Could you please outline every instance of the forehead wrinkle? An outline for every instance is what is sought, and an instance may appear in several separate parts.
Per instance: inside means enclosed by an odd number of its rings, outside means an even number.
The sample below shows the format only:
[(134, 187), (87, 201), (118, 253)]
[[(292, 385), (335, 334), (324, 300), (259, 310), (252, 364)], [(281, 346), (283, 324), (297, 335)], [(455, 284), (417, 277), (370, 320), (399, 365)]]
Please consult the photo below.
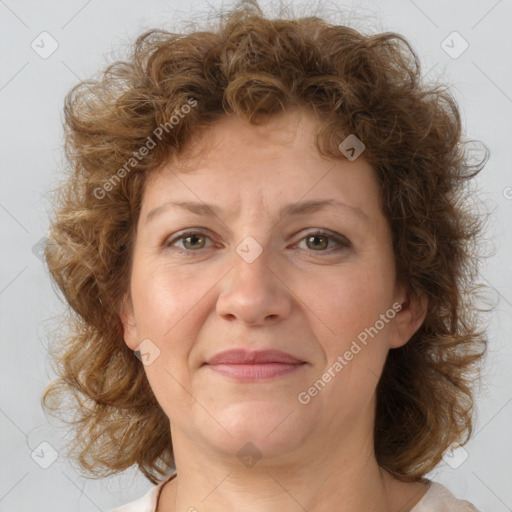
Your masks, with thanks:
[[(364, 211), (357, 207), (352, 206), (334, 199), (322, 199), (316, 200), (303, 201), (298, 203), (290, 203), (281, 207), (277, 213), (277, 218), (280, 219), (287, 216), (295, 216), (304, 215), (324, 209), (328, 207), (341, 209), (350, 212), (362, 220), (369, 221), (368, 217)], [(183, 209), (199, 216), (206, 216), (210, 217), (215, 216), (222, 220), (222, 217), (226, 218), (227, 214), (226, 210), (219, 205), (210, 204), (202, 202), (170, 200), (157, 207), (152, 209), (146, 216), (145, 221), (147, 223), (170, 208), (178, 208)], [(260, 210), (256, 206), (250, 216), (257, 220), (258, 214), (262, 211), (268, 211), (265, 207)], [(230, 213), (234, 215), (239, 209)], [(264, 204), (264, 195), (262, 201)]]

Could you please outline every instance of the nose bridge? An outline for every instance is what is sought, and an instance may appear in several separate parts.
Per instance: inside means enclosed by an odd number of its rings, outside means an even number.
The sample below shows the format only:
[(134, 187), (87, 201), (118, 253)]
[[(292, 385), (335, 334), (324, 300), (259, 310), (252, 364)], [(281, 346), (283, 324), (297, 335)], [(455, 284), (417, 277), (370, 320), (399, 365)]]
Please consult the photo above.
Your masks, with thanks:
[(260, 245), (254, 237), (247, 237), (236, 247), (232, 259), (232, 270), (227, 278), (223, 283), (217, 303), (217, 311), (219, 315), (231, 318), (235, 317), (245, 324), (256, 324), (287, 316), (291, 308), (289, 293), (286, 287), (271, 268), (271, 250)]
[(265, 287), (268, 285), (269, 273), (272, 274), (269, 267), (271, 261), (270, 238), (263, 242), (262, 236), (258, 237), (265, 245), (260, 244), (253, 236), (247, 236), (238, 245), (235, 250), (236, 255), (233, 255), (233, 264), (235, 273), (238, 278), (249, 282), (246, 284), (258, 284)]

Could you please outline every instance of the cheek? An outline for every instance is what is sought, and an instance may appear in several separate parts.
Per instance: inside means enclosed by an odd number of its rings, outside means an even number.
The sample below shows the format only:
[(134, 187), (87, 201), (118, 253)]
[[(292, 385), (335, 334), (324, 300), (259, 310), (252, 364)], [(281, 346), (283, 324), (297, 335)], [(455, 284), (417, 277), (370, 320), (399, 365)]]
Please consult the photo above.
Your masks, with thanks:
[(160, 402), (165, 402), (168, 396), (180, 396), (186, 401), (187, 397), (178, 383), (186, 384), (190, 379), (189, 370), (197, 361), (192, 354), (201, 328), (206, 321), (212, 306), (212, 299), (209, 295), (218, 279), (218, 272), (210, 272), (199, 274), (191, 266), (180, 268), (165, 263), (145, 262), (139, 261), (137, 269), (132, 275), (132, 293), (138, 333), (140, 339), (148, 338), (156, 343), (160, 352), (159, 356), (151, 365), (144, 367), (151, 386)]
[[(323, 294), (318, 290), (309, 298), (316, 307), (310, 306), (316, 315), (311, 317), (317, 327), (314, 334), (318, 341), (323, 357), (318, 366), (317, 378), (322, 380), (324, 375), (329, 383), (320, 394), (324, 404), (338, 403), (343, 404), (346, 408), (342, 413), (334, 408), (328, 413), (333, 421), (340, 414), (355, 418), (360, 414), (360, 409), (374, 394), (389, 348), (388, 340), (395, 312), (392, 308), (392, 289), (389, 277), (380, 268), (357, 268), (353, 267), (350, 271), (339, 272), (334, 276), (324, 281)], [(387, 314), (386, 321), (381, 320), (381, 315)], [(314, 385), (315, 379), (307, 385)]]
[(174, 337), (174, 333), (183, 331), (184, 327), (191, 324), (185, 319), (198, 314), (201, 300), (211, 287), (207, 280), (199, 279), (190, 272), (183, 272), (164, 264), (148, 265), (144, 266), (140, 264), (139, 268), (149, 268), (151, 271), (135, 273), (132, 277), (132, 292), (136, 317), (139, 328), (147, 337), (151, 335), (160, 340)]
[(190, 271), (188, 275), (164, 264), (143, 264), (139, 263), (138, 271), (132, 273), (132, 296), (139, 338), (152, 340), (158, 348), (159, 353), (152, 363), (144, 368), (151, 387), (158, 401), (166, 412), (173, 410), (173, 401), (177, 396), (190, 407), (194, 404), (187, 401), (191, 398), (183, 390), (183, 385), (188, 388), (189, 384), (189, 366), (190, 353), (195, 342), (203, 313), (205, 295), (210, 287), (200, 279), (195, 278)]
[[(341, 354), (350, 347), (351, 343), (359, 337), (364, 341), (365, 335), (375, 324), (392, 306), (392, 275), (380, 265), (357, 266), (355, 265), (338, 271), (317, 281), (315, 287), (308, 286), (309, 291), (304, 290), (306, 302), (317, 316), (315, 322), (318, 326), (317, 336), (323, 343), (326, 352), (329, 359)], [(375, 330), (370, 330), (374, 336), (367, 339), (384, 339), (389, 329), (389, 321), (382, 326), (379, 321), (379, 332), (375, 336)], [(381, 348), (375, 348), (374, 352), (378, 352), (380, 357)]]

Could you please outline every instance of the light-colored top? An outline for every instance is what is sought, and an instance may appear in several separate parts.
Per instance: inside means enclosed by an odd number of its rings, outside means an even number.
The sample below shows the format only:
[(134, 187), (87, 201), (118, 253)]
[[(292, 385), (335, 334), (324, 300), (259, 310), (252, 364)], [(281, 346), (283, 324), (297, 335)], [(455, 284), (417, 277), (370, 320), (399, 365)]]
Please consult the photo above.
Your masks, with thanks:
[[(467, 501), (457, 499), (448, 489), (438, 482), (430, 481), (429, 488), (424, 496), (410, 512), (479, 512), (472, 504)], [(174, 473), (165, 480), (152, 488), (142, 497), (116, 509), (111, 512), (155, 512), (160, 492), (164, 484), (178, 475)]]

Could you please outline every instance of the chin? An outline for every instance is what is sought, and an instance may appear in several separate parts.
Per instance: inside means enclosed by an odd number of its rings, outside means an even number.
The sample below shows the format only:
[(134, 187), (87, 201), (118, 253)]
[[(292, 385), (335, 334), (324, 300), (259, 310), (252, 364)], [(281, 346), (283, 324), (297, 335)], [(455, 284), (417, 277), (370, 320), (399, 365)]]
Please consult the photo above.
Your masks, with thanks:
[[(223, 452), (237, 456), (240, 450), (249, 452), (253, 451), (267, 457), (272, 456), (284, 456), (302, 445), (309, 431), (313, 429), (314, 420), (312, 419), (309, 428), (307, 419), (301, 422), (294, 411), (295, 404), (285, 407), (282, 403), (252, 400), (241, 403), (232, 404), (221, 410), (211, 411), (216, 420), (232, 435), (230, 436), (222, 429), (216, 429), (217, 436), (209, 441)], [(205, 438), (214, 433), (211, 429), (205, 433)]]

